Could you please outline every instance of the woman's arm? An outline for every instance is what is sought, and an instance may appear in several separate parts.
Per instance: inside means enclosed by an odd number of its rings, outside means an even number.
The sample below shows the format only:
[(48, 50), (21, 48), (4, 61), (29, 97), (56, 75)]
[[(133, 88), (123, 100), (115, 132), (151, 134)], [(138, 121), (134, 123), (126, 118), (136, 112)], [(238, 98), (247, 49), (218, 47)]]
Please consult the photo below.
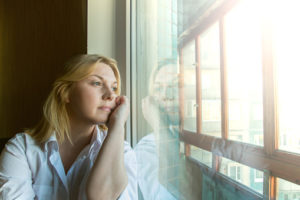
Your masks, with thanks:
[(101, 199), (117, 199), (128, 184), (128, 179), (124, 163), (124, 126), (129, 114), (129, 102), (127, 98), (123, 96), (117, 98), (117, 108), (113, 112), (110, 117), (108, 124), (108, 132), (98, 155), (96, 159), (93, 167), (89, 175), (87, 182), (86, 188), (87, 196), (89, 200)]
[(19, 134), (8, 142), (2, 152), (0, 158), (0, 199), (30, 199), (28, 200), (34, 199), (35, 195), (32, 185), (32, 173), (28, 164), (28, 161), (25, 154), (25, 142), (24, 135)]

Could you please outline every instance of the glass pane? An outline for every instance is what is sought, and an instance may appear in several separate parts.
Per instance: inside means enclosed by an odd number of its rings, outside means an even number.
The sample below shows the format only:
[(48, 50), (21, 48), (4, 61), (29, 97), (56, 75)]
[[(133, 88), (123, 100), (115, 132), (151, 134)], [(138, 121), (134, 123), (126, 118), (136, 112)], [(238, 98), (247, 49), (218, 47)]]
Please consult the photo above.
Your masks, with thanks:
[(180, 13), (179, 14), (179, 22), (181, 22), (178, 27), (178, 31), (180, 35), (184, 30), (185, 30), (192, 26), (193, 25), (196, 18), (199, 17), (218, 0), (177, 0)]
[(300, 153), (300, 130), (298, 116), (300, 112), (300, 98), (299, 89), (300, 81), (299, 77), (300, 71), (300, 59), (299, 61), (300, 53), (299, 49), (300, 43), (300, 31), (299, 22), (300, 14), (298, 10), (300, 6), (300, 2), (288, 0), (283, 4), (275, 3), (275, 12), (284, 11), (284, 14), (280, 15), (274, 15), (273, 19), (274, 23), (273, 27), (274, 31), (275, 54), (274, 56), (277, 69), (278, 86), (277, 84), (278, 92), (278, 100), (279, 122), (279, 149), (293, 152)]
[(132, 127), (136, 128), (135, 132), (137, 136), (133, 135), (134, 150), (136, 155), (137, 163), (137, 179), (139, 186), (139, 199), (182, 199), (181, 189), (182, 183), (190, 183), (184, 175), (185, 170), (182, 164), (183, 156), (180, 152), (179, 130), (178, 125), (179, 120), (178, 91), (178, 75), (179, 71), (177, 45), (178, 38), (177, 33), (177, 0), (165, 0), (161, 1), (136, 1), (136, 16), (135, 20), (136, 29), (133, 48), (134, 46), (136, 68), (131, 71), (132, 73), (133, 100), (132, 109), (135, 114), (132, 121)]
[(201, 81), (201, 91), (202, 101), (201, 105), (202, 119), (202, 128), (201, 133), (214, 136), (221, 137), (221, 109), (220, 74), (220, 53), (219, 34), (218, 23), (216, 23), (204, 33), (200, 35), (200, 57)]
[(264, 143), (257, 143), (257, 137), (262, 137), (263, 133), (262, 87), (262, 75), (261, 42), (261, 34), (259, 14), (253, 15), (253, 10), (256, 10), (255, 5), (249, 1), (242, 2), (231, 11), (227, 15), (225, 19), (226, 50), (227, 62), (228, 97), (229, 139), (260, 145)]
[(243, 184), (244, 185), (261, 194), (263, 194), (263, 172), (260, 171), (241, 164), (228, 159), (222, 157), (221, 161), (220, 172), (221, 173), (234, 180)]
[(191, 157), (199, 161), (209, 167), (212, 167), (212, 153), (204, 150), (200, 148), (196, 147), (192, 145), (190, 145), (191, 149)]
[(278, 188), (278, 192), (277, 197), (278, 195), (278, 200), (296, 200), (300, 199), (300, 185), (295, 184), (279, 178), (277, 178)]
[(185, 153), (185, 143), (180, 141), (180, 155), (184, 155)]
[(183, 87), (184, 93), (184, 129), (196, 132), (197, 131), (196, 116), (196, 112), (197, 108), (196, 103), (196, 70), (195, 49), (195, 41), (193, 41), (189, 43), (182, 49), (182, 59), (184, 78), (184, 89)]

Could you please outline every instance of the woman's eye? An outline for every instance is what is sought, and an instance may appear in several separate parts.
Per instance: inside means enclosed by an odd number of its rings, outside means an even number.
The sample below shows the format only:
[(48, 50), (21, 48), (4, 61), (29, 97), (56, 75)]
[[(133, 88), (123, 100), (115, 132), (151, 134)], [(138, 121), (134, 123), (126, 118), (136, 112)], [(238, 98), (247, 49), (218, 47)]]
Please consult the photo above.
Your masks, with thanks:
[(118, 89), (117, 87), (113, 87), (112, 89), (115, 93)]
[(94, 84), (93, 85), (97, 86), (101, 86), (101, 82), (96, 81), (92, 83)]

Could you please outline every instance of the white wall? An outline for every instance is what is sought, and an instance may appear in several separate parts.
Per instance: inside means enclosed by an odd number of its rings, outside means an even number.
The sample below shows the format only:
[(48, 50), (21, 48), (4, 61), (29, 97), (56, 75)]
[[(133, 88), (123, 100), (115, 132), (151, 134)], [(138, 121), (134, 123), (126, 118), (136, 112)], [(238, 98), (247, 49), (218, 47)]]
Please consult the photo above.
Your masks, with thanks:
[(87, 45), (88, 43), (87, 52), (90, 53), (94, 53), (99, 54), (110, 57), (115, 58), (115, 23), (116, 19), (115, 6), (116, 0), (88, 0), (88, 40)]

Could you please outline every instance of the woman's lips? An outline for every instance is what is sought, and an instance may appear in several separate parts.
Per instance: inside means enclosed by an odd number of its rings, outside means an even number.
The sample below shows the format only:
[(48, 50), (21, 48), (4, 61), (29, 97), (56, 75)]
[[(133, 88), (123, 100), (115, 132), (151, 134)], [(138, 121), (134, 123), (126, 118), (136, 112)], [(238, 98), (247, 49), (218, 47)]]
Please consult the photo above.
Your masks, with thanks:
[(105, 106), (101, 106), (100, 109), (106, 112), (111, 112), (111, 107)]

